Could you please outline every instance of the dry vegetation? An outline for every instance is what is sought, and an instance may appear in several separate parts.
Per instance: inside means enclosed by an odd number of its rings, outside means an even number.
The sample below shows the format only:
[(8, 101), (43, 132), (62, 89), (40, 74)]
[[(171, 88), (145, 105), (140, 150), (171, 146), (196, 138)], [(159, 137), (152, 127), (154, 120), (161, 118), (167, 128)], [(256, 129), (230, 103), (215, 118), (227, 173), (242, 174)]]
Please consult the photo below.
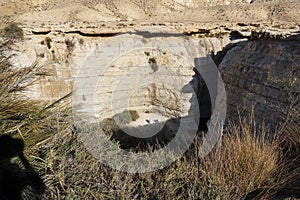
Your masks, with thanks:
[[(0, 134), (10, 134), (24, 139), (27, 145), (26, 154), (39, 172), (46, 184), (47, 190), (44, 195), (44, 199), (223, 199), (268, 198), (275, 194), (277, 190), (295, 178), (299, 172), (299, 161), (297, 149), (300, 143), (300, 135), (298, 127), (299, 117), (299, 112), (291, 112), (290, 117), (298, 120), (287, 120), (279, 131), (270, 133), (262, 127), (256, 127), (255, 118), (253, 113), (231, 122), (226, 128), (221, 142), (204, 160), (197, 157), (201, 142), (196, 142), (183, 157), (168, 167), (151, 173), (139, 174), (130, 174), (114, 170), (100, 163), (88, 153), (76, 137), (76, 133), (72, 128), (72, 119), (71, 114), (67, 107), (61, 105), (59, 101), (49, 105), (45, 103), (29, 99), (22, 92), (32, 85), (38, 77), (48, 75), (35, 64), (27, 68), (17, 69), (10, 65), (9, 57), (4, 56), (4, 51), (9, 42), (1, 43), (0, 60)], [(33, 199), (33, 194), (25, 191), (23, 199)]]
[(252, 116), (248, 117), (242, 117), (239, 122), (236, 122), (228, 127), (224, 132), (222, 143), (216, 149), (203, 159), (198, 158), (198, 151), (201, 144), (197, 143), (180, 159), (168, 167), (151, 173), (139, 174), (130, 174), (111, 169), (99, 162), (90, 155), (76, 138), (76, 134), (70, 134), (59, 140), (53, 145), (49, 149), (45, 149), (46, 154), (44, 155), (42, 165), (44, 165), (44, 175), (46, 182), (50, 189), (48, 194), (53, 198), (78, 198), (80, 197), (102, 199), (130, 199), (134, 198), (147, 199), (249, 199), (271, 198), (280, 189), (296, 177), (299, 172), (299, 165), (297, 169), (291, 159), (287, 159), (287, 153), (281, 150), (282, 144), (282, 138), (275, 134), (271, 135), (260, 127), (256, 127)]
[(19, 26), (17, 23), (13, 22), (7, 22), (3, 24), (4, 28), (0, 30), (0, 36), (5, 38), (12, 39), (22, 39), (23, 37), (23, 31)]

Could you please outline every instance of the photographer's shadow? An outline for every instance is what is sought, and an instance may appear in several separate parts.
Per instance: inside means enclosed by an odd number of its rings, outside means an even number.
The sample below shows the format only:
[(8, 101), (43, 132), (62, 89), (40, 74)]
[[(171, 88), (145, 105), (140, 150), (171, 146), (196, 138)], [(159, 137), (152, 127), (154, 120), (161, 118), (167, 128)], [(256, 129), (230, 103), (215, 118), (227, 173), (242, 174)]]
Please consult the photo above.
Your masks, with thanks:
[[(22, 196), (23, 191), (25, 188), (31, 190), (34, 195), (29, 198), (33, 199), (40, 199), (46, 188), (45, 184), (26, 158), (23, 153), (24, 148), (24, 144), (23, 140), (14, 138), (9, 135), (1, 135), (0, 138), (0, 200), (16, 200), (23, 199)], [(12, 162), (12, 158), (14, 158), (17, 157), (21, 160), (23, 167), (20, 167), (20, 165)]]

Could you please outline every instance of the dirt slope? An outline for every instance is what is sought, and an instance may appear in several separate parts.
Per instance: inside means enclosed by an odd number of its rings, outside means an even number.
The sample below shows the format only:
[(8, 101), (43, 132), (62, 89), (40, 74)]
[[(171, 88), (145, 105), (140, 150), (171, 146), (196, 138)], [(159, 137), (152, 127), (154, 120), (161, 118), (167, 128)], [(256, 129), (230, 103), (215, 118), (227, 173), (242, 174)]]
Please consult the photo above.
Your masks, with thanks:
[(44, 0), (26, 0), (22, 1), (14, 0), (4, 0), (0, 5), (0, 16), (11, 16), (19, 21), (27, 23), (60, 24), (71, 21), (77, 22), (82, 21), (93, 23), (101, 22), (122, 21), (166, 21), (179, 22), (192, 21), (209, 23), (226, 22), (271, 22), (278, 21), (286, 23), (292, 22), (297, 23), (300, 21), (300, 2), (296, 0), (256, 0), (249, 5), (250, 0), (162, 0), (113, 0), (109, 1), (103, 0), (63, 0), (65, 1), (52, 0), (48, 1)]

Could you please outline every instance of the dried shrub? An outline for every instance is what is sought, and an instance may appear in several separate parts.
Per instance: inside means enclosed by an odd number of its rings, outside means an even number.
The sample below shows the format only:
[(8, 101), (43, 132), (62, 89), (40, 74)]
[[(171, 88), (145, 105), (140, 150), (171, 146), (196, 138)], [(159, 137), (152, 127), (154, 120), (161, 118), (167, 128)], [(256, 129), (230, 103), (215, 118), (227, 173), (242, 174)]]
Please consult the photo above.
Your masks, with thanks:
[[(242, 199), (251, 197), (251, 199), (266, 198), (270, 198), (279, 187), (293, 179), (291, 174), (287, 180), (287, 171), (283, 170), (286, 165), (284, 161), (284, 157), (281, 151), (279, 138), (275, 135), (269, 135), (267, 131), (262, 128), (256, 127), (254, 120), (250, 117), (241, 117), (239, 121), (231, 124), (224, 132), (223, 139), (217, 147), (206, 157), (202, 159), (197, 156), (201, 146), (201, 142), (195, 143), (194, 148), (190, 149), (185, 155), (170, 166), (154, 172), (142, 174), (130, 174), (112, 169), (91, 157), (80, 142), (76, 139), (76, 135), (65, 138), (52, 147), (52, 150), (46, 158), (48, 165), (53, 167), (45, 175), (51, 183), (51, 195), (57, 198), (71, 198), (80, 197), (106, 199), (106, 198), (119, 199), (130, 199), (134, 198), (157, 199)], [(105, 121), (111, 132), (116, 123), (111, 119)]]
[(23, 37), (24, 37), (22, 28), (20, 28), (18, 24), (14, 22), (11, 22), (7, 23), (5, 27), (0, 31), (0, 36), (5, 38), (12, 39), (23, 39)]
[(67, 47), (67, 49), (70, 55), (72, 53), (75, 47), (75, 41), (74, 41), (71, 39), (67, 38), (65, 41), (65, 43)]

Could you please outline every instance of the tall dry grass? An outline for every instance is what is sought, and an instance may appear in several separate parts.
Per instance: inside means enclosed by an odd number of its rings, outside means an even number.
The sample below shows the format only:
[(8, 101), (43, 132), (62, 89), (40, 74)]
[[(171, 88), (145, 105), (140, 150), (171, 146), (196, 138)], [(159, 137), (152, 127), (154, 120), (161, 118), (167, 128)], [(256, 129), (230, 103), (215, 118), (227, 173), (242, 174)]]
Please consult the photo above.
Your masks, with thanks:
[(267, 186), (274, 183), (268, 182), (277, 170), (281, 162), (280, 141), (276, 134), (271, 135), (262, 127), (256, 127), (253, 114), (251, 114), (247, 117), (240, 117), (238, 123), (231, 124), (227, 127), (222, 141), (222, 145), (203, 160), (202, 165), (203, 179), (210, 184), (211, 184), (218, 188), (220, 192), (219, 196), (226, 199), (241, 199), (246, 197), (248, 193)]
[[(47, 76), (48, 72), (44, 69), (38, 66), (37, 61), (28, 67), (17, 68), (11, 65), (10, 59), (12, 59), (14, 55), (7, 55), (6, 51), (10, 44), (11, 45), (10, 41), (5, 41), (0, 44), (0, 121), (0, 134), (8, 134), (17, 135), (20, 137), (24, 138), (27, 144), (33, 145), (61, 130), (63, 130), (70, 124), (66, 117), (69, 111), (67, 110), (65, 105), (59, 105), (60, 100), (52, 103), (31, 99), (24, 93), (34, 85), (39, 78), (43, 76)], [(67, 96), (63, 98), (69, 97)]]
[[(40, 160), (40, 148), (42, 144), (49, 143), (52, 139), (54, 135), (61, 135), (70, 131), (71, 123), (71, 118), (70, 111), (67, 106), (61, 103), (62, 99), (55, 102), (45, 102), (32, 99), (28, 97), (30, 87), (37, 83), (36, 81), (43, 76), (47, 76), (48, 72), (38, 66), (37, 62), (32, 64), (31, 66), (20, 68), (14, 67), (11, 63), (11, 59), (13, 59), (14, 55), (9, 54), (10, 45), (13, 45), (12, 40), (8, 40), (0, 38), (0, 134), (8, 134), (24, 140), (26, 146), (25, 150), (25, 154), (35, 168), (41, 171)], [(24, 199), (34, 199), (35, 195), (27, 188), (24, 192)]]

